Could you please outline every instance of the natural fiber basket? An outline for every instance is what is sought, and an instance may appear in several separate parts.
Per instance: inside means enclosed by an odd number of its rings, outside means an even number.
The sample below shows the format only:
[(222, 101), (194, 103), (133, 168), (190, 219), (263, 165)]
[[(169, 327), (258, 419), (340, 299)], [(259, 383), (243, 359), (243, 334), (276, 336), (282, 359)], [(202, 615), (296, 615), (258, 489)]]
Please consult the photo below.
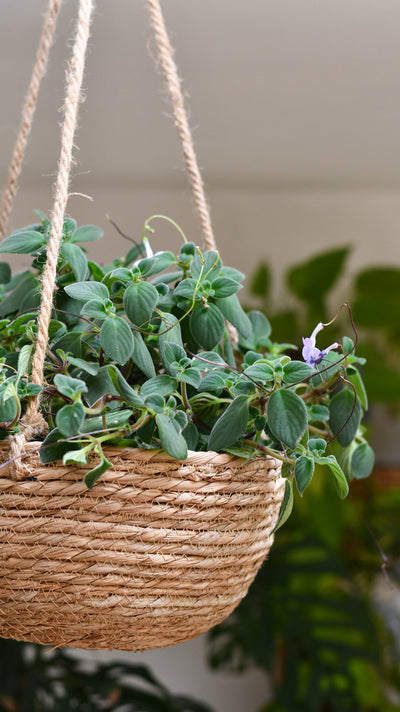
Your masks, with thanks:
[[(125, 449), (107, 451), (113, 465), (90, 492), (82, 482), (85, 469), (41, 465), (36, 454), (31, 455), (32, 478), (17, 482), (8, 476), (7, 466), (0, 473), (0, 635), (45, 644), (101, 649), (141, 650), (172, 645), (199, 635), (224, 619), (243, 598), (270, 548), (283, 490), (283, 482), (275, 461), (269, 458), (248, 462), (224, 454), (191, 452), (186, 462), (176, 461), (159, 451)], [(9, 455), (4, 443), (0, 449), (2, 463)], [(27, 445), (34, 451), (39, 443)]]

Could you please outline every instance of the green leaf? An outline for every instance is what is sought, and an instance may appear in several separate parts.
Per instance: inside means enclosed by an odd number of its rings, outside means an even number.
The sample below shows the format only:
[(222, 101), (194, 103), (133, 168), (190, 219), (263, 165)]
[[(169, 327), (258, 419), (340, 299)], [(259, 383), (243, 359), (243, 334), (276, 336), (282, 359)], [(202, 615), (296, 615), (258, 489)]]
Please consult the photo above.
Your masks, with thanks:
[(286, 479), (285, 484), (285, 488), (284, 495), (278, 516), (277, 522), (273, 530), (275, 532), (287, 521), (292, 511), (294, 499), (293, 494), (293, 484), (291, 479)]
[(143, 281), (131, 284), (126, 290), (123, 297), (125, 311), (130, 321), (137, 326), (141, 326), (149, 322), (156, 306), (158, 302), (159, 296), (158, 292), (154, 285)]
[(27, 293), (34, 289), (36, 289), (39, 284), (39, 280), (34, 275), (29, 272), (25, 272), (20, 275), (22, 277), (16, 283), (14, 288), (0, 304), (0, 317), (7, 315), (19, 310), (22, 302)]
[(185, 460), (187, 457), (187, 444), (183, 434), (178, 433), (170, 417), (163, 413), (158, 413), (155, 417), (159, 435), (162, 447), (170, 456), (179, 460)]
[(194, 309), (190, 318), (190, 329), (194, 340), (204, 348), (211, 350), (219, 343), (223, 336), (225, 326), (223, 316), (217, 307), (213, 304), (198, 304)]
[(326, 406), (320, 405), (315, 404), (310, 407), (308, 411), (308, 416), (310, 421), (319, 422), (328, 421), (329, 417), (329, 410)]
[(235, 443), (244, 433), (247, 427), (249, 416), (249, 398), (245, 395), (238, 395), (230, 404), (213, 426), (208, 443), (208, 449), (218, 451)]
[(225, 378), (220, 373), (214, 372), (210, 372), (205, 375), (198, 388), (199, 392), (216, 391), (222, 391), (225, 386)]
[(85, 413), (83, 405), (79, 402), (77, 402), (65, 406), (59, 410), (56, 416), (56, 425), (62, 435), (68, 438), (73, 436), (78, 433), (85, 417)]
[(199, 370), (192, 367), (188, 367), (184, 372), (179, 374), (178, 377), (180, 381), (188, 384), (192, 386), (197, 389), (200, 385), (201, 381), (201, 374)]
[(0, 244), (0, 253), (23, 254), (29, 254), (37, 252), (42, 247), (46, 244), (46, 237), (40, 232), (32, 230), (21, 230), (13, 233)]
[(217, 251), (210, 250), (205, 252), (202, 257), (198, 253), (193, 259), (190, 270), (192, 276), (201, 283), (206, 280), (212, 282), (218, 275), (221, 272), (222, 264), (220, 256)]
[(134, 341), (131, 329), (125, 320), (120, 317), (114, 316), (109, 316), (103, 323), (100, 332), (100, 342), (103, 349), (107, 356), (111, 359), (122, 365), (126, 363), (132, 355), (134, 350)]
[(316, 256), (293, 268), (287, 273), (287, 283), (292, 292), (298, 297), (313, 307), (317, 304), (322, 304), (325, 296), (335, 284), (341, 274), (346, 259), (349, 253), (350, 249), (347, 247), (328, 251)]
[(61, 247), (61, 254), (70, 266), (77, 282), (85, 280), (88, 270), (87, 258), (82, 250), (79, 246), (66, 242)]
[(150, 395), (157, 394), (164, 397), (176, 392), (178, 385), (177, 380), (171, 376), (164, 374), (153, 377), (144, 383), (141, 388), (141, 396), (144, 398)]
[(330, 416), (330, 427), (333, 434), (342, 447), (348, 446), (354, 438), (357, 432), (361, 419), (361, 406), (358, 397), (349, 388), (345, 388), (335, 395), (332, 399), (329, 406)]
[(74, 219), (70, 217), (66, 217), (63, 221), (63, 235), (68, 238), (69, 238), (75, 233), (77, 224), (75, 219), (74, 221)]
[(102, 474), (112, 467), (112, 463), (110, 462), (102, 454), (102, 458), (99, 464), (94, 468), (85, 474), (84, 478), (84, 482), (89, 489), (93, 488), (95, 484)]
[(107, 288), (103, 283), (94, 281), (81, 281), (65, 286), (64, 288), (65, 292), (74, 299), (85, 302), (94, 299), (102, 301), (109, 299), (109, 292)]
[(84, 225), (75, 230), (74, 235), (70, 238), (69, 242), (77, 243), (78, 242), (89, 242), (94, 241), (100, 239), (103, 235), (103, 230), (97, 226), (91, 225)]
[(360, 444), (354, 449), (351, 461), (351, 465), (352, 473), (355, 479), (362, 479), (368, 477), (371, 473), (373, 469), (375, 460), (374, 453), (372, 449), (368, 443), (365, 442)]
[(88, 446), (85, 447), (78, 450), (70, 450), (64, 454), (63, 459), (63, 465), (74, 464), (79, 464), (83, 465), (87, 464), (88, 452)]
[(161, 315), (162, 318), (158, 332), (158, 344), (161, 357), (164, 366), (169, 373), (171, 370), (165, 352), (165, 343), (175, 343), (179, 345), (183, 348), (183, 345), (180, 326), (178, 319), (172, 314), (166, 312), (162, 312)]
[(238, 330), (242, 337), (246, 339), (250, 336), (252, 328), (251, 321), (242, 308), (236, 295), (235, 294), (231, 296), (223, 299), (217, 299), (216, 304), (226, 319)]
[(283, 377), (285, 382), (289, 384), (294, 384), (306, 380), (315, 374), (315, 369), (305, 363), (298, 361), (291, 361), (284, 366), (283, 370), (284, 374)]
[(27, 344), (21, 347), (18, 357), (18, 371), (17, 375), (18, 379), (25, 375), (29, 374), (31, 356), (33, 348), (33, 344)]
[(83, 360), (85, 359), (76, 358), (72, 356), (68, 355), (67, 358), (68, 362), (72, 365), (88, 374), (95, 376), (99, 373), (99, 366), (97, 363), (93, 363)]
[(138, 392), (131, 387), (126, 380), (118, 368), (114, 365), (108, 365), (108, 372), (114, 386), (118, 392), (126, 401), (130, 405), (136, 408), (142, 408), (144, 404), (143, 399), (139, 396)]
[(298, 490), (300, 495), (302, 496), (306, 488), (311, 481), (314, 473), (315, 466), (314, 461), (312, 458), (305, 456), (301, 456), (296, 460), (295, 467), (295, 479)]
[(368, 410), (368, 398), (367, 394), (360, 372), (357, 368), (353, 366), (349, 366), (347, 372), (347, 377), (354, 387), (356, 391), (357, 395), (364, 410)]
[(149, 349), (148, 349), (142, 336), (138, 331), (133, 331), (134, 349), (131, 357), (134, 364), (149, 378), (153, 377), (156, 373), (152, 358)]
[[(150, 277), (163, 271), (172, 265), (176, 265), (176, 259), (173, 253), (169, 251), (163, 251), (156, 254), (151, 258), (145, 258), (139, 262), (138, 266), (142, 274), (146, 274), (146, 277)], [(146, 265), (146, 269), (143, 269), (145, 265)]]
[(62, 374), (56, 374), (54, 378), (54, 384), (59, 392), (69, 398), (73, 399), (76, 394), (83, 393), (87, 393), (87, 387), (84, 381)]
[(106, 308), (104, 302), (98, 299), (91, 299), (82, 306), (81, 312), (80, 312), (82, 316), (87, 316), (95, 319), (99, 319), (104, 320), (108, 316)]
[(11, 278), (11, 269), (8, 263), (4, 262), (0, 262), (0, 284), (7, 284), (10, 282)]
[(174, 290), (174, 295), (183, 297), (189, 300), (192, 300), (197, 288), (197, 281), (193, 278), (186, 278), (177, 285)]
[(315, 463), (322, 465), (327, 465), (330, 469), (334, 476), (335, 481), (335, 485), (340, 498), (343, 499), (348, 495), (349, 488), (348, 483), (346, 477), (335, 456), (333, 455), (330, 455), (322, 457), (315, 456)]
[(190, 361), (187, 357), (184, 348), (177, 344), (166, 342), (165, 347), (165, 357), (170, 365), (171, 365), (182, 360), (185, 360), (190, 363)]
[(63, 441), (59, 442), (62, 435), (58, 428), (55, 428), (47, 435), (41, 446), (40, 453), (40, 460), (44, 465), (55, 461), (62, 460), (65, 453), (74, 449), (80, 449), (80, 446), (78, 442), (67, 442)]
[[(12, 395), (5, 399), (0, 405), (0, 424), (9, 424), (13, 422), (18, 415), (19, 407), (16, 398)], [(15, 393), (15, 386), (13, 386), (13, 393)]]
[(188, 423), (186, 427), (182, 430), (182, 434), (186, 441), (188, 449), (193, 451), (196, 449), (198, 441), (198, 431), (196, 426), (192, 423)]
[(220, 276), (212, 282), (212, 288), (214, 291), (216, 298), (225, 298), (230, 296), (240, 290), (243, 287), (238, 282), (228, 277)]
[(84, 434), (87, 433), (99, 431), (104, 431), (103, 417), (107, 429), (121, 428), (129, 423), (129, 418), (133, 415), (133, 411), (129, 409), (123, 409), (123, 410), (107, 413), (103, 416), (99, 416), (91, 418), (86, 418), (79, 431)]
[(264, 382), (269, 382), (274, 380), (274, 372), (273, 368), (269, 364), (264, 361), (259, 360), (251, 365), (245, 369), (244, 373), (248, 376), (257, 381)]
[(294, 449), (307, 428), (307, 413), (305, 405), (303, 401), (297, 394), (292, 391), (280, 389), (272, 393), (268, 401), (267, 408), (267, 418), (269, 427), (276, 438), (289, 448)]

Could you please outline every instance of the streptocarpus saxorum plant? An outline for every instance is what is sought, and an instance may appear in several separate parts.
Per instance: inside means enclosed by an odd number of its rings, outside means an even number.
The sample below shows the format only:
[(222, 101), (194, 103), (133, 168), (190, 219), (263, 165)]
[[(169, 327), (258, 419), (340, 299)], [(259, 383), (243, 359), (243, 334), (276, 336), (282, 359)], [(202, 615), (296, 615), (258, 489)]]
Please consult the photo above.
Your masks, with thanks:
[[(316, 335), (326, 325), (318, 324), (312, 335), (303, 340), (303, 361), (287, 355), (298, 347), (272, 341), (269, 320), (259, 311), (244, 313), (237, 296), (245, 276), (238, 270), (224, 265), (217, 251), (202, 251), (179, 231), (184, 241), (178, 256), (169, 251), (152, 252), (148, 238), (152, 217), (146, 223), (140, 243), (132, 246), (125, 258), (104, 267), (87, 258), (86, 251), (79, 244), (99, 239), (103, 231), (93, 226), (77, 227), (74, 220), (66, 218), (57, 274), (57, 285), (42, 388), (30, 381), (30, 363), (37, 330), (37, 316), (40, 299), (40, 276), (44, 266), (51, 224), (42, 213), (38, 213), (41, 222), (13, 233), (0, 246), (0, 253), (32, 254), (32, 268), (12, 277), (8, 263), (0, 263), (0, 422), (2, 438), (17, 430), (28, 399), (41, 390), (42, 409), (50, 430), (40, 449), (43, 464), (62, 459), (65, 464), (87, 465), (96, 455), (95, 466), (84, 475), (88, 488), (112, 465), (107, 459), (107, 445), (162, 449), (175, 458), (185, 460), (189, 449), (224, 451), (246, 459), (270, 455), (282, 461), (282, 473), (287, 479), (280, 524), (291, 514), (294, 482), (301, 496), (319, 467), (327, 467), (333, 475), (340, 497), (347, 496), (349, 479), (369, 476), (373, 465), (373, 452), (365, 440), (361, 419), (368, 406), (359, 368), (365, 361), (354, 355), (355, 343), (348, 337), (321, 352), (316, 345)], [(232, 348), (227, 327), (228, 321), (238, 332), (238, 343)]]

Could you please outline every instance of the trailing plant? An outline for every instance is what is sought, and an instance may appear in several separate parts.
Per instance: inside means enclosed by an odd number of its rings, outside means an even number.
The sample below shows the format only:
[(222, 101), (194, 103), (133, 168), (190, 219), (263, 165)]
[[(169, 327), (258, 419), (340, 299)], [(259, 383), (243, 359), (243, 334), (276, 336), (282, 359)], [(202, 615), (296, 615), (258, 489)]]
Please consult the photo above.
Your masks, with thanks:
[[(126, 256), (105, 267), (89, 259), (80, 244), (101, 238), (101, 230), (93, 226), (78, 227), (70, 217), (64, 221), (64, 235), (57, 270), (57, 289), (50, 328), (43, 387), (31, 382), (30, 363), (37, 330), (40, 283), (51, 226), (45, 215), (39, 213), (40, 222), (11, 234), (0, 246), (1, 253), (31, 254), (32, 268), (12, 277), (8, 264), (1, 263), (0, 330), (1, 337), (0, 418), (3, 438), (17, 430), (28, 400), (40, 391), (41, 405), (50, 430), (40, 449), (42, 463), (62, 459), (66, 465), (96, 463), (84, 476), (88, 488), (112, 465), (107, 459), (107, 444), (162, 449), (175, 458), (185, 460), (189, 449), (224, 451), (246, 459), (269, 455), (281, 461), (287, 485), (279, 523), (288, 517), (292, 508), (294, 483), (301, 496), (319, 467), (329, 468), (340, 497), (347, 496), (349, 479), (369, 476), (373, 465), (373, 453), (365, 439), (361, 421), (368, 402), (359, 367), (365, 360), (355, 355), (357, 334), (347, 305), (356, 341), (347, 336), (322, 350), (316, 346), (317, 335), (330, 323), (318, 323), (310, 336), (303, 339), (302, 361), (287, 355), (299, 347), (273, 341), (269, 320), (259, 310), (246, 314), (237, 298), (244, 276), (239, 270), (223, 265), (218, 251), (203, 252), (178, 229), (184, 242), (178, 255), (166, 250), (153, 254), (148, 237), (154, 216), (146, 222), (140, 243), (133, 245)], [(238, 331), (238, 342), (232, 347), (227, 323)]]
[[(359, 349), (368, 362), (368, 367), (365, 371), (365, 385), (371, 403), (378, 402), (397, 407), (400, 399), (400, 371), (399, 367), (400, 345), (399, 315), (400, 301), (400, 268), (395, 265), (382, 265), (367, 267), (350, 276), (346, 271), (346, 263), (351, 251), (351, 247), (341, 247), (319, 253), (287, 269), (283, 276), (283, 287), (290, 299), (288, 308), (275, 307), (272, 296), (272, 275), (270, 265), (262, 260), (250, 280), (250, 292), (253, 303), (268, 316), (277, 340), (297, 340), (312, 329), (317, 319), (328, 320), (329, 302), (332, 298), (332, 291), (339, 289), (342, 278), (346, 279), (346, 299), (351, 300), (354, 318), (359, 332)], [(338, 320), (333, 328), (335, 338), (340, 334), (343, 324)], [(324, 344), (324, 335), (320, 337)]]
[(99, 710), (142, 712), (212, 712), (209, 706), (186, 696), (172, 693), (155, 677), (149, 668), (141, 664), (125, 664), (121, 662), (107, 663), (99, 663), (89, 659), (83, 661), (60, 649), (50, 651), (42, 646), (10, 640), (0, 639), (0, 712), (68, 712), (76, 709), (82, 712), (93, 712)]

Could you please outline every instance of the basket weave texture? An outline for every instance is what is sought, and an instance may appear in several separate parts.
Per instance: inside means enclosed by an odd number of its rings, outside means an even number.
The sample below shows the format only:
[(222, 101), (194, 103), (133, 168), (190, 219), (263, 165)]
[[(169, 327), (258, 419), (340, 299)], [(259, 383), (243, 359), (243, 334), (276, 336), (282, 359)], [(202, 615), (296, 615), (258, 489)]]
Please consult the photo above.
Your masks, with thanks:
[[(224, 454), (190, 452), (187, 462), (176, 461), (161, 451), (123, 449), (107, 450), (107, 456), (114, 464), (90, 492), (83, 483), (85, 468), (41, 465), (36, 454), (39, 443), (29, 443), (32, 478), (14, 482), (6, 466), (0, 470), (0, 635), (43, 644), (98, 649), (142, 650), (173, 645), (197, 636), (224, 619), (243, 598), (270, 548), (284, 488), (276, 460), (264, 458), (249, 462)], [(0, 446), (0, 460), (7, 461), (9, 452), (5, 443)]]

